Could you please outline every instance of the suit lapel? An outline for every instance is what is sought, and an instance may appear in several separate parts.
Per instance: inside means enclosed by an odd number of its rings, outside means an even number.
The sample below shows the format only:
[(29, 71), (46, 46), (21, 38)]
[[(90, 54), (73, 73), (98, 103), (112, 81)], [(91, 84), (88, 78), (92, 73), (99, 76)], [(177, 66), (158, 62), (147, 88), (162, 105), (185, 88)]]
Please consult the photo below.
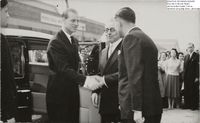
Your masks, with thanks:
[(68, 38), (62, 30), (59, 31), (61, 32), (59, 32), (61, 40), (68, 46), (72, 45), (71, 46), (73, 45), (71, 44)]
[(105, 66), (104, 72), (111, 67), (113, 63), (117, 60), (118, 60), (118, 50), (120, 49), (121, 43), (122, 42), (120, 42), (111, 55), (110, 58), (109, 57)]
[(108, 58), (108, 49), (110, 48), (106, 47), (107, 48), (103, 49), (100, 56), (101, 56), (99, 64), (100, 64), (99, 67), (101, 74), (103, 74), (105, 68)]
[(191, 59), (189, 56), (188, 63), (189, 64), (195, 59), (196, 53), (195, 52), (194, 52), (191, 57)]
[(76, 58), (75, 63), (76, 61), (75, 65), (76, 63), (76, 68), (77, 70), (79, 60), (78, 47), (78, 41), (74, 39), (73, 39), (75, 43), (75, 44), (70, 43), (69, 39), (68, 38), (65, 33), (61, 30), (60, 30), (59, 34), (62, 42), (64, 42), (66, 49), (67, 49), (71, 51), (71, 56)]

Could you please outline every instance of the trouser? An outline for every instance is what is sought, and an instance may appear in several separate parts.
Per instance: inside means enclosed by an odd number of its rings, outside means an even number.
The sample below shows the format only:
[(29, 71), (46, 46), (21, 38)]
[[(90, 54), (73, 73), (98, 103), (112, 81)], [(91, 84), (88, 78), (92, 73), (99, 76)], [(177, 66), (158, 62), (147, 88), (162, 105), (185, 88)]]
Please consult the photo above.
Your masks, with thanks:
[[(159, 115), (145, 116), (144, 117), (145, 119), (144, 123), (160, 123), (161, 121), (161, 116), (162, 116), (160, 113)], [(120, 123), (137, 123), (133, 120), (135, 119), (128, 118), (130, 119), (122, 119), (122, 122)], [(134, 113), (132, 114), (134, 115)], [(133, 117), (134, 117), (135, 116), (133, 116)]]
[(79, 107), (78, 107), (75, 109), (69, 109), (69, 107), (63, 104), (47, 103), (47, 111), (48, 115), (49, 123), (79, 123)]
[(161, 121), (161, 113), (160, 115), (146, 116), (144, 116), (145, 120), (145, 122), (143, 123), (160, 123)]
[(116, 114), (101, 114), (101, 123), (116, 123), (120, 122), (120, 113)]
[(127, 119), (121, 119), (121, 123), (136, 123), (133, 118), (134, 116), (134, 112), (132, 111), (131, 110), (128, 114)]

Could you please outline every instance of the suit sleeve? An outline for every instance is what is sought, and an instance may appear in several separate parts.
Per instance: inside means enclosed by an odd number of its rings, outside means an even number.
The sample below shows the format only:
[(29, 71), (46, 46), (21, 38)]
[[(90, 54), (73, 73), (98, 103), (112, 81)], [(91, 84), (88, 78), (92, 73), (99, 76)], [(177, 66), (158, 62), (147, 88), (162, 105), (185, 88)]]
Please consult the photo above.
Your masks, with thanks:
[(119, 72), (117, 72), (112, 74), (106, 75), (105, 76), (105, 82), (108, 87), (109, 88), (115, 86), (119, 85), (118, 84), (118, 76)]
[(70, 56), (64, 52), (65, 50), (62, 44), (60, 42), (59, 44), (57, 40), (53, 40), (49, 46), (47, 53), (49, 62), (49, 66), (51, 70), (55, 71), (55, 72), (64, 74), (66, 78), (69, 78), (69, 80), (74, 81), (81, 85), (83, 85), (85, 81), (86, 77), (84, 75), (80, 74), (72, 68), (72, 67), (69, 61), (70, 61)]
[(144, 70), (144, 66), (142, 60), (142, 49), (140, 39), (132, 35), (127, 35), (124, 40), (123, 45), (124, 54), (125, 64), (127, 71), (128, 76), (129, 90), (131, 98), (131, 100), (132, 110), (136, 110), (141, 111), (142, 109), (143, 98), (142, 95), (143, 95), (142, 78)]
[(196, 75), (196, 78), (199, 78), (199, 54), (197, 54), (196, 67), (195, 66), (196, 70), (195, 68), (196, 73), (195, 71)]

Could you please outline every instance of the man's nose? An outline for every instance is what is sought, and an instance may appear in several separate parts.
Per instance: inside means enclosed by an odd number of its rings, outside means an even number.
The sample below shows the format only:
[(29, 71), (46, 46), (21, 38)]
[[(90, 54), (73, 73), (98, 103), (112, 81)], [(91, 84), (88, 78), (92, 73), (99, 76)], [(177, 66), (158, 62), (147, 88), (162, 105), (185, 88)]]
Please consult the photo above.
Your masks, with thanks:
[(75, 24), (77, 27), (79, 25), (79, 21), (75, 21), (74, 25)]

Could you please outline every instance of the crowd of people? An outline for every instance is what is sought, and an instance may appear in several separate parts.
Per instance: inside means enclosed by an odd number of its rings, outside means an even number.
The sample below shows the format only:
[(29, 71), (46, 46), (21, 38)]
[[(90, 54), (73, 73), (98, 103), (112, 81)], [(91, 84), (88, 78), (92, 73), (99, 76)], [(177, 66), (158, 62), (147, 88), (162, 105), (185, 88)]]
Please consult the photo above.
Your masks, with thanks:
[[(178, 52), (177, 49), (173, 48), (169, 51), (164, 52), (160, 52), (158, 64), (158, 76), (161, 95), (163, 99), (163, 107), (165, 107), (165, 98), (168, 98), (168, 107), (169, 109), (178, 108), (181, 106), (182, 108), (191, 109), (193, 110), (198, 109), (199, 99), (198, 93), (199, 93), (198, 89), (199, 85), (199, 69), (198, 71), (199, 65), (199, 53), (198, 51), (194, 51), (195, 48), (193, 43), (188, 43), (185, 56), (183, 52)], [(189, 71), (194, 71), (191, 73), (187, 72)]]

